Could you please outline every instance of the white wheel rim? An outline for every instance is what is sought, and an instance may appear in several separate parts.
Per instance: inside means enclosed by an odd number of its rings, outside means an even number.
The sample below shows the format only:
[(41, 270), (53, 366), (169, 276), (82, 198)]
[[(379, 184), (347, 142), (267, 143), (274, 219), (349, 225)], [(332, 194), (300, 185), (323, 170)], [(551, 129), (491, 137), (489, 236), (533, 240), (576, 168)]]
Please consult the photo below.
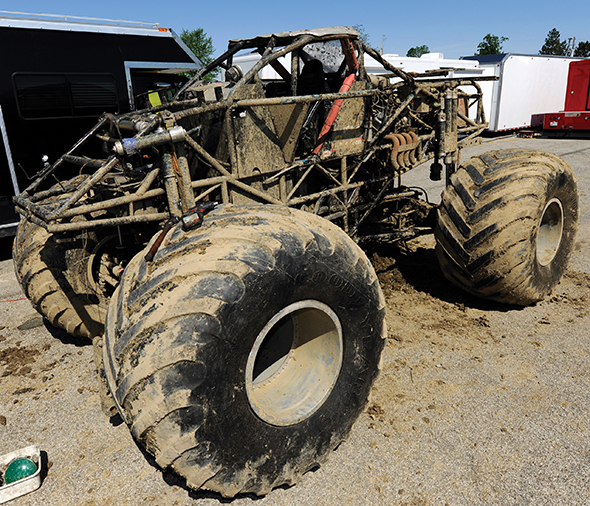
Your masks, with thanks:
[(257, 337), (248, 358), (246, 369), (246, 390), (251, 407), (258, 417), (270, 424), (278, 426), (286, 426), (296, 424), (311, 416), (325, 401), (334, 387), (341, 369), (343, 354), (342, 330), (338, 317), (326, 304), (313, 300), (306, 300), (289, 305), (274, 315)]
[(564, 212), (561, 202), (557, 199), (553, 197), (546, 205), (542, 215), (537, 233), (537, 245), (536, 250), (537, 260), (541, 266), (546, 266), (552, 262), (560, 246), (563, 233), (564, 219)]

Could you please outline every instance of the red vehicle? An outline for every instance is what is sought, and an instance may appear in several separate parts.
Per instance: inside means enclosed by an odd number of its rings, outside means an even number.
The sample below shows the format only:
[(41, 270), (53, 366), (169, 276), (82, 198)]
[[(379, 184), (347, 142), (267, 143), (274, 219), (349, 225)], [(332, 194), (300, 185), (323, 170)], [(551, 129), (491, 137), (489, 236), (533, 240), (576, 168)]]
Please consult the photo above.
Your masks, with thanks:
[(537, 124), (542, 126), (543, 130), (590, 130), (590, 59), (570, 62), (565, 100), (564, 111), (537, 115), (538, 120)]

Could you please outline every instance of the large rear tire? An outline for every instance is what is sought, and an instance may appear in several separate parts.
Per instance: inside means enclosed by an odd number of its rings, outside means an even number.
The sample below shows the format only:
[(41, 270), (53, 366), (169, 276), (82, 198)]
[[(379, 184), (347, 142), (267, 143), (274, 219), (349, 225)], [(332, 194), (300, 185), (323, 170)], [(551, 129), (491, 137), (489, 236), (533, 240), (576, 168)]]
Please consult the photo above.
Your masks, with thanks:
[(474, 295), (504, 303), (524, 306), (540, 301), (548, 295), (559, 282), (566, 269), (574, 245), (578, 216), (578, 195), (576, 179), (568, 164), (554, 154), (538, 151), (507, 150), (490, 152), (472, 158), (451, 177), (451, 184), (444, 190), (435, 234), (437, 241), (436, 253), (445, 276), (456, 285)]
[(346, 437), (365, 405), (377, 372), (385, 336), (383, 295), (373, 269), (362, 250), (336, 226), (314, 215), (280, 206), (230, 206), (223, 206), (205, 217), (203, 228), (185, 233), (179, 225), (170, 232), (151, 263), (146, 263), (142, 252), (131, 261), (109, 307), (105, 332), (104, 364), (109, 384), (121, 413), (137, 441), (156, 457), (156, 463), (185, 477), (190, 488), (214, 490), (229, 498), (239, 493), (267, 494), (274, 487), (297, 482), (304, 473), (321, 464)]

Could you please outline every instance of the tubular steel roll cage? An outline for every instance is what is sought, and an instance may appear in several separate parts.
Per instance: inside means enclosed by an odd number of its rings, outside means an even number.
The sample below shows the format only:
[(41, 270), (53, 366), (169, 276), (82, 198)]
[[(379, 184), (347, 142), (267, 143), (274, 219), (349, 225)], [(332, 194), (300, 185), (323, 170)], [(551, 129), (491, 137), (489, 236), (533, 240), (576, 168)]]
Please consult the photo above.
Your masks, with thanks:
[[(247, 194), (252, 201), (305, 208), (332, 221), (340, 219), (342, 228), (354, 238), (359, 226), (387, 195), (389, 199), (417, 199), (422, 192), (401, 187), (391, 188), (395, 180), (410, 169), (430, 159), (440, 168), (439, 159), (445, 162), (447, 180), (456, 168), (460, 149), (479, 142), (478, 137), (487, 126), (483, 110), (481, 89), (474, 80), (441, 78), (447, 71), (416, 75), (404, 72), (384, 60), (378, 52), (368, 47), (358, 39), (358, 32), (351, 29), (341, 29), (337, 32), (288, 32), (246, 40), (230, 41), (228, 51), (200, 71), (169, 104), (119, 116), (104, 115), (94, 127), (64, 155), (41, 172), (38, 178), (15, 200), (17, 210), (28, 219), (54, 233), (67, 232), (151, 222), (164, 222), (179, 216), (216, 192), (223, 203), (231, 202), (230, 190), (234, 188)], [(265, 174), (263, 185), (279, 182), (279, 198), (254, 187), (238, 176), (238, 161), (234, 146), (229, 146), (230, 164), (217, 159), (192, 137), (199, 127), (186, 131), (177, 121), (216, 111), (232, 111), (269, 105), (306, 104), (362, 98), (366, 100), (390, 99), (397, 94), (401, 96), (388, 116), (376, 127), (369, 122), (364, 131), (365, 149), (358, 155), (323, 160), (316, 154)], [(356, 70), (348, 60), (349, 72), (372, 84), (365, 90), (297, 96), (298, 57), (292, 58), (292, 70), (288, 74), (277, 58), (299, 50), (309, 43), (341, 40), (345, 55), (349, 55), (345, 47), (348, 42), (359, 62)], [(231, 69), (233, 55), (245, 48), (255, 48), (263, 56), (236, 84), (230, 97), (222, 98), (221, 88), (214, 88), (217, 102), (205, 103), (203, 97), (181, 100), (177, 98), (215, 68)], [(164, 145), (161, 166), (148, 169), (142, 180), (131, 184), (133, 190), (108, 183), (111, 195), (105, 200), (80, 199), (93, 194), (107, 177), (125, 175), (125, 158), (150, 147)], [(289, 76), (292, 95), (269, 98), (234, 99), (237, 89), (257, 78), (259, 70), (270, 64), (286, 81)], [(96, 171), (75, 187), (61, 183), (48, 190), (39, 190), (64, 162)], [(177, 154), (178, 143), (183, 143), (218, 174), (192, 181), (186, 156)], [(77, 156), (73, 153), (94, 136), (113, 145), (114, 153), (106, 160)], [(360, 179), (361, 169), (382, 151), (390, 152), (388, 173), (375, 175), (368, 171), (369, 179)], [(301, 195), (296, 194), (313, 170), (322, 174), (328, 182), (323, 190)], [(427, 100), (436, 117), (435, 125), (427, 124), (412, 107), (414, 100)], [(363, 65), (365, 52), (379, 62), (390, 74), (369, 78)], [(142, 204), (166, 197), (167, 210), (144, 211)], [(108, 211), (120, 216), (75, 221), (74, 217)], [(408, 118), (414, 128), (393, 134), (396, 119)], [(360, 190), (370, 186), (377, 195), (370, 201), (356, 202)], [(323, 199), (336, 198), (342, 208), (335, 212), (322, 206)], [(289, 191), (284, 177), (296, 170), (301, 174)], [(421, 232), (407, 230), (398, 232), (397, 238), (409, 238)], [(123, 138), (120, 131), (131, 128), (139, 131), (131, 138)], [(99, 133), (105, 127), (118, 133), (118, 139)], [(477, 107), (476, 120), (469, 119), (467, 111), (473, 106)], [(477, 92), (470, 95), (460, 88), (473, 86)], [(348, 225), (351, 211), (356, 213), (354, 226)], [(163, 180), (163, 187), (153, 187), (158, 176)], [(464, 113), (459, 106), (459, 100), (464, 100)], [(391, 84), (389, 78), (399, 78), (398, 82)], [(273, 49), (280, 43), (286, 43), (281, 49)]]

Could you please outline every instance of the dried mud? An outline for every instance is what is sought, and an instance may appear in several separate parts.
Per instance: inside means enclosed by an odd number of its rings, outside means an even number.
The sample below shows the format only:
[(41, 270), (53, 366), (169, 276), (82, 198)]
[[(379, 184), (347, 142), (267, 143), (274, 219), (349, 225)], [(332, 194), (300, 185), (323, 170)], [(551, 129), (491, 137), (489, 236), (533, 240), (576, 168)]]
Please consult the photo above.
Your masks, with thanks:
[[(458, 289), (445, 279), (438, 265), (434, 251), (434, 240), (430, 238), (412, 242), (400, 249), (394, 249), (387, 254), (382, 251), (374, 251), (369, 255), (384, 290), (387, 303), (388, 346), (395, 349), (396, 358), (384, 368), (383, 376), (392, 377), (391, 371), (405, 371), (410, 383), (415, 383), (423, 371), (430, 369), (447, 370), (442, 361), (452, 351), (454, 363), (464, 360), (481, 363), (485, 354), (494, 353), (503, 358), (502, 352), (511, 347), (505, 345), (519, 328), (501, 325), (503, 318), (525, 313), (530, 314), (533, 325), (528, 327), (528, 344), (539, 348), (545, 345), (533, 338), (539, 335), (549, 337), (551, 326), (573, 323), (590, 315), (590, 274), (569, 270), (554, 292), (544, 301), (530, 308), (511, 307), (471, 297)], [(387, 405), (392, 398), (396, 404), (403, 404), (405, 396), (398, 393), (406, 388), (394, 382), (382, 381), (374, 397)], [(425, 386), (439, 406), (458, 394), (443, 386), (447, 383), (439, 380)], [(374, 416), (376, 407), (384, 415), (382, 407), (375, 403), (369, 407), (368, 414)], [(522, 365), (515, 364), (512, 374), (524, 374)], [(434, 403), (425, 409), (436, 409)], [(424, 349), (424, 343), (428, 343), (428, 353)], [(504, 327), (503, 332), (498, 332), (498, 327)], [(409, 357), (405, 361), (401, 356)]]

